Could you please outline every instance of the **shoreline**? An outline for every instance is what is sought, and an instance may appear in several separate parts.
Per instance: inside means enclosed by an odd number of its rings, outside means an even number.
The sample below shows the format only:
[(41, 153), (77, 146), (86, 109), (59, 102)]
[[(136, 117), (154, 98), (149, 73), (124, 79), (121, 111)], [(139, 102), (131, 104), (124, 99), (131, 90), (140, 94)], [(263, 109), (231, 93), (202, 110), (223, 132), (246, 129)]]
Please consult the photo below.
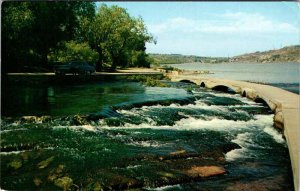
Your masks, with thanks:
[(120, 79), (132, 76), (136, 76), (162, 77), (164, 74), (160, 71), (152, 69), (146, 68), (132, 68), (128, 69), (117, 70), (116, 72), (97, 72), (91, 75), (77, 75), (69, 74), (61, 76), (54, 73), (8, 73), (7, 75), (3, 75), (1, 79), (2, 79), (2, 85), (16, 85), (14, 84), (21, 85), (49, 85), (53, 84), (66, 85), (82, 83), (93, 82), (105, 81), (113, 79)]
[[(161, 72), (156, 70), (152, 68), (130, 68), (126, 69), (121, 69), (117, 70), (114, 72), (96, 72), (90, 76), (112, 75), (132, 75), (136, 74), (137, 75), (158, 74), (162, 74)], [(7, 73), (6, 76), (56, 76), (54, 72), (44, 72), (46, 73), (40, 72), (24, 72), (16, 73), (18, 72), (13, 72), (11, 73)], [(67, 74), (64, 76), (81, 76), (79, 75)], [(83, 76), (85, 75), (80, 75)]]
[(198, 63), (199, 64), (210, 64), (214, 65), (223, 64), (284, 64), (282, 65), (286, 64), (290, 64), (292, 63), (296, 64), (300, 64), (300, 62), (296, 61), (282, 62), (257, 62), (251, 61), (247, 61), (245, 62), (214, 62), (216, 63), (208, 62), (189, 62), (169, 64), (161, 64), (163, 65), (167, 65), (169, 66), (174, 65), (189, 64), (193, 63), (192, 64)]

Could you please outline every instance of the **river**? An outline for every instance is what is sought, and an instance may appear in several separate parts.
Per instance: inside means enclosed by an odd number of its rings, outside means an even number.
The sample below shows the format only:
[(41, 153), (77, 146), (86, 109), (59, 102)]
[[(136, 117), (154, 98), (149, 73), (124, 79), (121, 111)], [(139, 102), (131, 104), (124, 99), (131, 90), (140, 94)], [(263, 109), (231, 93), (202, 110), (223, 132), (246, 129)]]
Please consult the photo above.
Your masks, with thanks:
[(213, 74), (206, 75), (212, 77), (239, 80), (254, 82), (263, 83), (278, 87), (295, 93), (299, 94), (300, 68), (300, 63), (246, 63), (225, 63), (217, 64), (195, 63), (186, 63), (184, 64), (168, 65), (179, 69), (192, 70), (204, 70), (212, 72)]
[(253, 102), (236, 94), (229, 94), (200, 88), (191, 84), (166, 82), (170, 87), (146, 87), (139, 83), (128, 81), (110, 81), (87, 84), (62, 86), (54, 85), (40, 87), (24, 86), (15, 86), (5, 87), (2, 92), (1, 147), (1, 188), (7, 190), (48, 190), (67, 189), (76, 190), (80, 189), (93, 190), (121, 190), (134, 188), (145, 190), (294, 190), (288, 148), (280, 132), (273, 128), (273, 114), (265, 104)]

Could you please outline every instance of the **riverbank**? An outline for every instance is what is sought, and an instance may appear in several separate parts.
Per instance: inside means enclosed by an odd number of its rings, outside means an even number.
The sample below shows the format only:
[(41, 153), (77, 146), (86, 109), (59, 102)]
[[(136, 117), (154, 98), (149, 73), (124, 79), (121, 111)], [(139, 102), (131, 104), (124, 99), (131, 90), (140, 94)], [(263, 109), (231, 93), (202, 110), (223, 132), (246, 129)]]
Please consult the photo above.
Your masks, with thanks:
[(45, 86), (53, 84), (65, 85), (100, 82), (103, 81), (108, 81), (118, 79), (123, 80), (121, 79), (127, 78), (133, 76), (146, 76), (156, 78), (163, 78), (163, 72), (150, 68), (129, 68), (127, 69), (121, 69), (114, 72), (97, 72), (91, 75), (75, 75), (69, 74), (61, 76), (54, 73), (9, 73), (6, 75), (1, 76), (2, 85), (7, 86), (19, 84), (17, 85), (26, 85), (37, 86), (35, 85)]
[[(103, 76), (112, 75), (140, 75), (159, 74), (163, 74), (159, 71), (151, 68), (130, 68), (126, 69), (119, 69), (114, 72), (96, 72), (91, 76), (98, 76), (105, 75)], [(50, 72), (46, 73), (47, 72), (43, 73), (7, 73), (7, 76), (55, 76), (55, 74), (54, 72)], [(65, 76), (73, 76), (73, 74), (68, 74)]]

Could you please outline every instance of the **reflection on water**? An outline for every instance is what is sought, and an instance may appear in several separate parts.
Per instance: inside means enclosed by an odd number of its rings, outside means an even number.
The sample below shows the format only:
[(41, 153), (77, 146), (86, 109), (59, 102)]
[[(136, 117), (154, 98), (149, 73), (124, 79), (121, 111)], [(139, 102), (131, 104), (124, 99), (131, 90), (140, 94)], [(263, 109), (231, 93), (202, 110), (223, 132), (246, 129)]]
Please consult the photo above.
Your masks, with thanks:
[(136, 82), (105, 82), (101, 83), (87, 84), (84, 85), (36, 87), (26, 86), (15, 86), (3, 87), (2, 94), (2, 116), (44, 115), (59, 116), (91, 113), (100, 111), (105, 107), (130, 102), (139, 102), (147, 100), (167, 99), (182, 95), (182, 96), (186, 96), (187, 93), (183, 90), (171, 88), (148, 88)]

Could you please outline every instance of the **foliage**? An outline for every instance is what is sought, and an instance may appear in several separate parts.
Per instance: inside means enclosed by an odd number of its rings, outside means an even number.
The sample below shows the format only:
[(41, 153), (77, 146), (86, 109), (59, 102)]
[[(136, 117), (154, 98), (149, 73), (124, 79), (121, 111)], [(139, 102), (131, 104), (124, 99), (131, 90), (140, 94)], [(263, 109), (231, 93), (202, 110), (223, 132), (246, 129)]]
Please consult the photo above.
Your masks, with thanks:
[(97, 51), (99, 56), (97, 63), (97, 70), (101, 70), (104, 62), (110, 62), (111, 69), (114, 70), (117, 66), (124, 67), (128, 66), (131, 62), (133, 56), (139, 53), (135, 51), (145, 51), (145, 43), (153, 40), (152, 36), (148, 34), (148, 33), (142, 19), (140, 18), (135, 18), (130, 16), (125, 9), (117, 6), (113, 6), (109, 7), (103, 4), (99, 9), (94, 18), (90, 19), (86, 18), (82, 18), (80, 22), (80, 26), (79, 37), (82, 41), (87, 41), (93, 49)]
[(145, 83), (144, 81), (144, 85), (152, 87), (167, 87), (168, 85), (164, 83), (161, 82), (161, 81), (153, 79), (149, 77), (147, 77)]
[(10, 66), (7, 62), (10, 64), (15, 64), (15, 68), (20, 66), (19, 61), (22, 60), (25, 62), (27, 61), (26, 56), (30, 56), (29, 53), (29, 46), (27, 45), (31, 43), (31, 38), (26, 38), (30, 33), (30, 29), (35, 19), (33, 13), (30, 11), (28, 2), (21, 3), (13, 2), (8, 3), (3, 1), (2, 8), (1, 30), (2, 34), (1, 36), (2, 40), (2, 71), (6, 71)]
[(145, 85), (147, 86), (154, 87), (168, 87), (168, 85), (160, 81), (165, 78), (163, 77), (165, 76), (148, 76), (138, 75), (134, 75), (127, 78), (129, 80), (140, 82)]
[(116, 6), (109, 7), (103, 4), (96, 13), (95, 7), (95, 3), (91, 2), (77, 1), (65, 1), (9, 2), (7, 1), (2, 4), (2, 72), (15, 71), (22, 71), (26, 68), (50, 67), (47, 62), (57, 61), (62, 62), (73, 60), (86, 60), (92, 62), (97, 62), (96, 69), (101, 70), (104, 64), (114, 70), (118, 67), (138, 66), (139, 67), (149, 67), (151, 61), (145, 52), (145, 42), (154, 42), (153, 37), (149, 34), (145, 25), (142, 19), (130, 16), (126, 9)]
[(63, 42), (59, 47), (52, 50), (48, 56), (49, 61), (54, 62), (60, 62), (64, 63), (75, 60), (80, 61), (85, 61), (93, 63), (96, 62), (96, 61), (98, 57), (98, 53), (93, 50), (89, 47), (88, 43), (84, 42), (85, 43), (78, 43), (74, 41), (71, 41), (67, 42)]
[(131, 65), (137, 67), (148, 67), (149, 69), (151, 62), (151, 60), (150, 60), (148, 55), (143, 51), (133, 51), (131, 62)]
[(90, 2), (81, 2), (77, 1), (70, 2), (64, 1), (60, 2), (54, 1), (24, 2), (19, 1), (13, 2), (5, 1), (2, 5), (2, 68), (2, 72), (23, 70), (22, 69), (25, 65), (34, 66), (47, 66), (47, 56), (51, 48), (54, 48), (59, 42), (73, 39), (75, 33), (78, 29), (79, 25), (79, 21), (82, 16), (88, 17), (92, 17), (95, 13), (94, 3)]

